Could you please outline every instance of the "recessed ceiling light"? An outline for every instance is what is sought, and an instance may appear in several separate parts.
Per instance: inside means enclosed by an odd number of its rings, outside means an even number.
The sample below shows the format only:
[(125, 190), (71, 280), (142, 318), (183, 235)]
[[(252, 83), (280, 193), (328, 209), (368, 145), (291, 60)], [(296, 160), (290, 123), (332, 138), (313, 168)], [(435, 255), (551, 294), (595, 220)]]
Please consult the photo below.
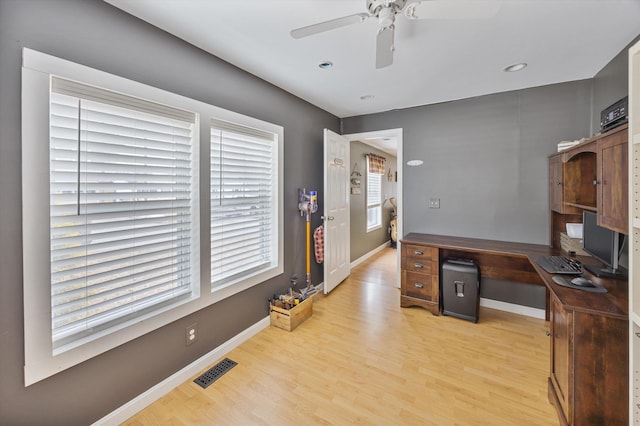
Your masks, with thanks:
[(506, 72), (514, 72), (519, 71), (527, 67), (528, 64), (526, 63), (518, 63), (506, 67), (504, 70)]
[(332, 67), (333, 65), (334, 64), (330, 61), (323, 61), (325, 62), (321, 62), (318, 66), (322, 69), (327, 69)]
[(375, 96), (373, 95), (364, 95), (360, 97), (361, 100), (366, 101), (373, 100)]

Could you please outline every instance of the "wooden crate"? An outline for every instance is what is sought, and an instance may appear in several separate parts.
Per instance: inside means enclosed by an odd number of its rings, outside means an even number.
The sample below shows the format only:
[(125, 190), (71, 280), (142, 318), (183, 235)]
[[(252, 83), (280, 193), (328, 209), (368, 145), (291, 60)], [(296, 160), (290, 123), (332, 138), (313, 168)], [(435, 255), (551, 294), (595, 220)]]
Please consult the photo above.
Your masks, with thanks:
[(271, 325), (288, 331), (292, 331), (296, 328), (312, 315), (313, 311), (313, 297), (308, 298), (296, 306), (289, 310), (275, 306), (270, 305), (270, 319)]

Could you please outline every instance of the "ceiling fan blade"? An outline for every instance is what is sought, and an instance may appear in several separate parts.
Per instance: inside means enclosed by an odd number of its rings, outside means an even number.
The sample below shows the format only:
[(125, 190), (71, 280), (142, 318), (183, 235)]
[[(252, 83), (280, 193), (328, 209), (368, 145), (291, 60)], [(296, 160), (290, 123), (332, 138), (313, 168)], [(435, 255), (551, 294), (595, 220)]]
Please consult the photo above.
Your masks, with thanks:
[(356, 23), (364, 22), (369, 16), (367, 13), (360, 13), (334, 19), (311, 25), (292, 30), (290, 33), (293, 38), (297, 39), (338, 28)]
[(394, 24), (387, 27), (381, 28), (378, 32), (376, 43), (376, 68), (380, 69), (389, 66), (393, 63), (394, 39)]
[(410, 19), (487, 19), (496, 15), (501, 7), (500, 2), (492, 0), (477, 0), (473, 1), (469, 0), (453, 1), (424, 0), (411, 3), (405, 8), (405, 16)]

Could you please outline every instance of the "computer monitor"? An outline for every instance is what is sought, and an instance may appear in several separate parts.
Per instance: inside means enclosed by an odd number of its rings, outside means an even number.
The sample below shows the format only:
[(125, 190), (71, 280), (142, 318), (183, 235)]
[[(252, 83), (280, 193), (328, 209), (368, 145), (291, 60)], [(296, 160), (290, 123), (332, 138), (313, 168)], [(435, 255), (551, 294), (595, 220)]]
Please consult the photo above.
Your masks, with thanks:
[(597, 277), (606, 277), (622, 279), (626, 278), (627, 272), (618, 265), (621, 248), (625, 240), (625, 235), (617, 232), (597, 225), (597, 215), (593, 212), (583, 211), (583, 248), (588, 253), (605, 264), (605, 268), (595, 265), (584, 265), (582, 266)]

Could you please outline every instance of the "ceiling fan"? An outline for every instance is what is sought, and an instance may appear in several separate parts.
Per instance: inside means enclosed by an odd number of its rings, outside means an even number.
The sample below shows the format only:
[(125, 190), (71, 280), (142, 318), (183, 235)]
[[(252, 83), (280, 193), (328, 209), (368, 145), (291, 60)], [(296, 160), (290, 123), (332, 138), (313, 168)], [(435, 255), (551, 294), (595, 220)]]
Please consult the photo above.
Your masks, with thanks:
[(291, 36), (296, 39), (305, 37), (357, 23), (361, 23), (370, 18), (377, 18), (379, 26), (376, 43), (376, 68), (385, 68), (393, 63), (395, 19), (398, 14), (402, 13), (409, 19), (476, 19), (492, 17), (497, 13), (500, 5), (497, 1), (475, 0), (459, 1), (426, 0), (422, 1), (400, 0), (366, 0), (366, 6), (368, 13), (358, 13), (295, 29), (290, 32)]

